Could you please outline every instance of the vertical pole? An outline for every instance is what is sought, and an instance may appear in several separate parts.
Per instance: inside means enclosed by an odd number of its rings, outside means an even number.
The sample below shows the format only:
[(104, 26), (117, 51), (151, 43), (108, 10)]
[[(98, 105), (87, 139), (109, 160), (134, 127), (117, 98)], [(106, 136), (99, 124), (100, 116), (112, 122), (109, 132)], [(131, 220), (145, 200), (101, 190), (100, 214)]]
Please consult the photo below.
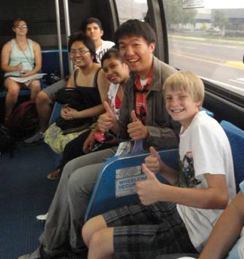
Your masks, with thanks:
[[(66, 35), (66, 41), (68, 47), (68, 39), (71, 33), (70, 32), (70, 24), (69, 13), (68, 0), (63, 0), (64, 10), (65, 23)], [(69, 60), (69, 70), (70, 74), (72, 73), (73, 69), (73, 65), (70, 59)]]
[(60, 74), (61, 78), (64, 78), (64, 70), (63, 63), (62, 46), (61, 30), (60, 19), (60, 13), (59, 4), (59, 0), (55, 0), (56, 17), (57, 31), (58, 41), (59, 57), (60, 70)]

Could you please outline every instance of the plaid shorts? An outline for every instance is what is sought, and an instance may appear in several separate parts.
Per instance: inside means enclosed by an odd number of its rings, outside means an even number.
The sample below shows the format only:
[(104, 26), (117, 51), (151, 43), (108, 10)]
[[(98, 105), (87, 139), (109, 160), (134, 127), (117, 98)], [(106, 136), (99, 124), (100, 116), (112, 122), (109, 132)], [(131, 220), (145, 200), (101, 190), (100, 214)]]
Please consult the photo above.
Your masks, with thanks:
[(119, 208), (103, 214), (104, 219), (109, 227), (114, 227), (114, 249), (115, 257), (120, 259), (127, 258), (139, 259), (148, 258), (152, 259), (159, 255), (165, 254), (184, 253), (195, 253), (197, 252), (192, 244), (185, 226), (180, 216), (179, 215), (175, 204), (167, 202), (162, 202), (148, 206), (145, 206), (141, 204), (128, 206), (121, 208)]

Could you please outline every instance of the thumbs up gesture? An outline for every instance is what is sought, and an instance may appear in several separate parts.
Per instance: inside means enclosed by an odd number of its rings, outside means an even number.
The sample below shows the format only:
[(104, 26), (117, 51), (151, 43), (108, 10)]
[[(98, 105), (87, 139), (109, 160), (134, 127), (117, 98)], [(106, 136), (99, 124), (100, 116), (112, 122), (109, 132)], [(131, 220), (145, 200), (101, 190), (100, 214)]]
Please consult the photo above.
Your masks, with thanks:
[(128, 124), (127, 129), (127, 131), (130, 136), (133, 140), (138, 140), (145, 139), (147, 138), (149, 133), (147, 127), (137, 118), (134, 110), (132, 110), (131, 113), (132, 122)]
[(138, 118), (136, 116), (135, 110), (132, 110), (131, 113), (131, 117), (133, 122), (137, 122), (138, 120)]
[(145, 162), (147, 168), (154, 173), (157, 173), (161, 171), (162, 169), (162, 165), (163, 163), (159, 155), (155, 149), (154, 147), (150, 147), (150, 155), (146, 157)]
[(106, 100), (104, 103), (104, 107), (106, 111), (107, 116), (113, 120), (117, 120), (116, 116), (114, 112), (111, 108), (108, 102)]
[(142, 181), (137, 181), (136, 185), (137, 187), (137, 193), (140, 199), (141, 203), (145, 205), (149, 205), (157, 202), (160, 200), (161, 190), (161, 185), (163, 185), (159, 182), (154, 173), (149, 170), (145, 164), (142, 164), (142, 170), (143, 172), (146, 176), (146, 180)]
[(104, 133), (108, 132), (108, 130), (112, 127), (114, 122), (118, 120), (117, 119), (109, 104), (105, 100), (104, 105), (104, 107), (106, 111), (104, 114), (100, 115), (100, 116), (98, 120), (98, 126), (101, 132)]

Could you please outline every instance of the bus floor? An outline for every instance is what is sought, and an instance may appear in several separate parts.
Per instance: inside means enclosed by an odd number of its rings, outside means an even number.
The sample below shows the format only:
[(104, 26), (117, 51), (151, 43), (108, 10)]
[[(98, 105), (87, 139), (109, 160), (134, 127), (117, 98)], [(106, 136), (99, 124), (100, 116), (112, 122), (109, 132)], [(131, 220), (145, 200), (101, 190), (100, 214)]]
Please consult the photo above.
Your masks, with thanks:
[(46, 178), (48, 172), (55, 169), (55, 161), (53, 157), (52, 152), (46, 144), (42, 143), (34, 146), (28, 146), (18, 145), (14, 151), (12, 159), (9, 154), (4, 154), (0, 155), (0, 210), (1, 216), (0, 227), (1, 231), (0, 240), (0, 250), (1, 258), (8, 259), (12, 259), (32, 251), (38, 246), (38, 236), (42, 233), (44, 225), (42, 222), (36, 220), (36, 215), (45, 213), (48, 209), (58, 183), (58, 181), (51, 181)]

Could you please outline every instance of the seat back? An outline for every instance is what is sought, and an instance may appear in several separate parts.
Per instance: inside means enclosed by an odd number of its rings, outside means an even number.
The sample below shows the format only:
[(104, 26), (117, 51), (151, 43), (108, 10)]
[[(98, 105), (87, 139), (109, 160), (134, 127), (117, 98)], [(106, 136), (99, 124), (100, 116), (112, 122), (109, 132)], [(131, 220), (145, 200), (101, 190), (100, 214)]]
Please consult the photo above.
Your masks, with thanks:
[(214, 113), (211, 111), (203, 107), (202, 106), (201, 110), (206, 112), (210, 117), (214, 117)]
[(244, 131), (239, 128), (231, 123), (226, 121), (221, 121), (221, 125), (225, 131), (229, 140), (231, 146), (233, 158), (236, 185), (237, 193), (239, 190), (239, 185), (244, 179)]
[(51, 116), (49, 120), (49, 125), (53, 124), (60, 115), (61, 110), (63, 106), (63, 105), (56, 102), (55, 102), (52, 112)]
[[(49, 74), (54, 73), (58, 75), (60, 74), (60, 67), (59, 54), (59, 50), (42, 50), (42, 72), (45, 73)], [(65, 76), (69, 75), (68, 60), (68, 52), (67, 50), (63, 50), (62, 52), (64, 69), (64, 74)]]
[[(136, 181), (145, 179), (145, 175), (141, 172), (141, 165), (149, 154), (147, 153), (142, 154), (121, 156), (113, 157), (107, 160), (104, 164), (100, 171), (86, 212), (85, 221), (94, 216), (118, 207), (124, 206), (129, 204), (134, 203), (139, 201), (138, 197), (136, 193)], [(174, 149), (172, 150), (167, 150), (159, 151), (159, 153), (165, 163), (174, 168), (177, 168), (178, 164), (178, 149)]]

